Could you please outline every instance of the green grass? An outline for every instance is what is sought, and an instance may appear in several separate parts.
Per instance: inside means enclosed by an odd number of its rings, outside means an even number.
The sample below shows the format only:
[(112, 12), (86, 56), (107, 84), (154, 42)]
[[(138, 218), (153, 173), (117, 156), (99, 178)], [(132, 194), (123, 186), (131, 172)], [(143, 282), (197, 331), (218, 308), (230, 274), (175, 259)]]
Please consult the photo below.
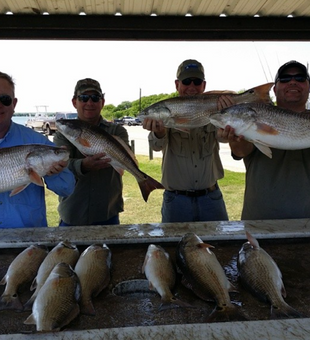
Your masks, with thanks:
[[(124, 210), (120, 215), (120, 220), (121, 224), (132, 224), (155, 223), (159, 223), (161, 219), (162, 190), (155, 190), (150, 194), (147, 204), (143, 199), (137, 182), (132, 175), (125, 171), (123, 178), (124, 188), (123, 186)], [(218, 182), (221, 188), (230, 220), (240, 220), (243, 199), (245, 174), (231, 171), (225, 170), (225, 177)], [(161, 158), (156, 158), (149, 160), (147, 156), (138, 156), (137, 157), (139, 164), (141, 170), (160, 182), (161, 176)], [(59, 216), (57, 210), (58, 202), (57, 195), (46, 189), (47, 218), (49, 226), (57, 226), (59, 221)]]

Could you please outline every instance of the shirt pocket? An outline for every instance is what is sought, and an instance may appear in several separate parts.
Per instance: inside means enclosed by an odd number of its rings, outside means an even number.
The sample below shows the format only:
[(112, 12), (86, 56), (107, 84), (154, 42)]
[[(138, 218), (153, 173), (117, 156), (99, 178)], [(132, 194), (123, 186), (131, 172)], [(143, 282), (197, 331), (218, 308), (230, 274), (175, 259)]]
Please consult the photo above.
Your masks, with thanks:
[(198, 145), (200, 152), (202, 158), (208, 157), (213, 154), (214, 151), (218, 150), (218, 143), (216, 137), (216, 131), (214, 126), (210, 124), (208, 124), (202, 128), (200, 133), (199, 136), (199, 145)]
[(188, 133), (173, 129), (171, 130), (170, 131), (170, 138), (169, 147), (172, 153), (178, 156), (185, 157), (189, 157), (190, 155), (190, 136)]

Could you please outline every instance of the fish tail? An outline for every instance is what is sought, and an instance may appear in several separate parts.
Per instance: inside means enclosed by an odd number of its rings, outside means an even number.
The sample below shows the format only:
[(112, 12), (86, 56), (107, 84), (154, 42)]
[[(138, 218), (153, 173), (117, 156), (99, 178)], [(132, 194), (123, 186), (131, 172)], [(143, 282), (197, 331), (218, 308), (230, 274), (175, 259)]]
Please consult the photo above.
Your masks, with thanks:
[(81, 302), (80, 303), (80, 313), (86, 315), (95, 315), (96, 313), (96, 312), (91, 300), (87, 300), (89, 301)]
[(145, 174), (144, 175), (144, 180), (138, 182), (140, 189), (140, 190), (145, 201), (146, 202), (147, 202), (149, 195), (153, 190), (158, 189), (164, 189), (163, 185), (156, 180), (149, 176)]
[(209, 322), (218, 322), (239, 321), (243, 321), (248, 319), (233, 305), (231, 303), (230, 305), (223, 307), (216, 306), (214, 310), (212, 312), (208, 317), (206, 321)]
[(180, 300), (174, 297), (173, 297), (170, 299), (170, 303), (176, 305), (180, 307), (187, 308), (196, 308), (196, 307), (190, 304)]
[(17, 295), (13, 297), (10, 295), (2, 295), (0, 301), (0, 310), (9, 310), (23, 311), (23, 306), (18, 296)]
[(274, 84), (275, 83), (267, 83), (253, 88), (252, 90), (254, 90), (256, 97), (257, 101), (262, 102), (268, 104), (273, 104), (269, 94), (270, 90)]
[(276, 319), (291, 318), (302, 318), (307, 317), (307, 316), (299, 312), (292, 307), (290, 306), (286, 303), (284, 303), (279, 307), (275, 306), (271, 306), (271, 317)]

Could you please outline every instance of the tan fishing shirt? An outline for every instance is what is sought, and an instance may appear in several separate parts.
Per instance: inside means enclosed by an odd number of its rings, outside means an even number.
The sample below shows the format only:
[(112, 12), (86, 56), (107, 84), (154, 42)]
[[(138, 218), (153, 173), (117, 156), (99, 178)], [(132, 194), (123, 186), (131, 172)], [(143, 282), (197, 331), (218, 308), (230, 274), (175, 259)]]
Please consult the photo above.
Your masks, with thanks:
[(216, 182), (224, 176), (224, 172), (219, 153), (219, 143), (216, 138), (216, 129), (213, 125), (209, 124), (203, 127), (190, 130), (190, 134), (176, 129), (168, 129), (165, 137), (159, 140), (152, 131), (149, 135), (149, 141), (151, 148), (155, 151), (163, 151), (162, 170), (162, 183), (167, 190), (200, 190), (212, 187)]

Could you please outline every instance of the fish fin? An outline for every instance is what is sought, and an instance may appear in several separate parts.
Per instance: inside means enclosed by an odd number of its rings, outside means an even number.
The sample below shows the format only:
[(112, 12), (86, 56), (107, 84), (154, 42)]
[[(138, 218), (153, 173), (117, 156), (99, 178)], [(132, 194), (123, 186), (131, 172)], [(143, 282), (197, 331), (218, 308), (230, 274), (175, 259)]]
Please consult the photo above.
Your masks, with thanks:
[(272, 158), (272, 153), (271, 149), (267, 146), (264, 145), (257, 142), (254, 142), (254, 144), (257, 148), (258, 149), (264, 154), (268, 157), (271, 158)]
[(112, 165), (115, 171), (119, 173), (120, 176), (123, 176), (124, 172), (124, 169), (117, 167), (115, 167)]
[(37, 295), (38, 291), (37, 293), (37, 289), (34, 293), (24, 305), (24, 310), (31, 310), (35, 299)]
[(36, 289), (37, 287), (37, 283), (36, 276), (32, 282), (30, 289), (30, 291), (32, 291)]
[(9, 196), (11, 197), (21, 192), (25, 189), (27, 188), (30, 183), (27, 184), (22, 186), (20, 186), (12, 190)]
[(287, 295), (286, 290), (283, 283), (282, 284), (281, 290), (281, 294), (285, 299)]
[(250, 91), (254, 92), (256, 100), (252, 100), (254, 101), (261, 102), (268, 104), (273, 104), (273, 103), (270, 97), (269, 93), (274, 83), (270, 82), (262, 85), (257, 86), (249, 90), (245, 91), (246, 92)]
[(185, 128), (178, 128), (176, 127), (175, 129), (182, 132), (189, 134), (190, 132), (190, 130)]
[(0, 282), (0, 285), (5, 285), (7, 283), (6, 280), (6, 275), (5, 275)]
[(113, 138), (118, 141), (127, 152), (133, 160), (134, 161), (137, 166), (138, 164), (138, 162), (135, 156), (135, 155), (130, 147), (126, 144), (124, 140), (118, 136), (112, 135)]
[(256, 125), (257, 129), (256, 129), (258, 133), (266, 135), (278, 135), (279, 133), (280, 132), (273, 127), (267, 124), (263, 123), (256, 123)]
[(260, 247), (258, 242), (256, 238), (253, 236), (247, 231), (245, 231), (246, 235), (247, 238), (250, 243), (254, 248), (255, 249), (259, 249)]
[(196, 308), (196, 307), (190, 304), (180, 300), (175, 297), (173, 297), (170, 299), (170, 303), (176, 305), (180, 307), (187, 308)]
[(0, 310), (10, 310), (23, 311), (23, 306), (17, 294), (13, 294), (15, 295), (2, 295), (0, 301)]
[(243, 321), (247, 320), (247, 319), (239, 309), (231, 303), (227, 304), (229, 305), (221, 306), (216, 306), (215, 308), (208, 317), (206, 322), (216, 322), (235, 321)]
[(26, 324), (32, 324), (36, 325), (36, 321), (33, 314), (30, 314), (27, 318), (23, 323)]
[(156, 180), (149, 176), (143, 173), (144, 175), (144, 180), (138, 182), (140, 189), (140, 190), (145, 201), (146, 202), (147, 202), (149, 195), (153, 190), (158, 189), (164, 189), (164, 186)]
[(144, 274), (145, 273), (145, 269), (147, 262), (149, 258), (149, 255), (146, 255), (142, 266), (142, 273)]
[(78, 137), (77, 139), (78, 143), (85, 147), (89, 147), (91, 146), (88, 140), (81, 137)]
[(211, 248), (215, 248), (215, 247), (209, 244), (205, 243), (200, 243), (196, 245), (198, 246), (196, 247), (201, 248), (207, 248), (205, 249)]
[(39, 174), (32, 169), (29, 169), (28, 171), (29, 177), (32, 183), (33, 183), (39, 186), (43, 186), (44, 185), (43, 182), (42, 178), (38, 175)]
[(285, 302), (279, 307), (275, 306), (271, 306), (271, 317), (275, 319), (292, 318), (302, 318), (309, 317), (299, 312), (290, 306)]

